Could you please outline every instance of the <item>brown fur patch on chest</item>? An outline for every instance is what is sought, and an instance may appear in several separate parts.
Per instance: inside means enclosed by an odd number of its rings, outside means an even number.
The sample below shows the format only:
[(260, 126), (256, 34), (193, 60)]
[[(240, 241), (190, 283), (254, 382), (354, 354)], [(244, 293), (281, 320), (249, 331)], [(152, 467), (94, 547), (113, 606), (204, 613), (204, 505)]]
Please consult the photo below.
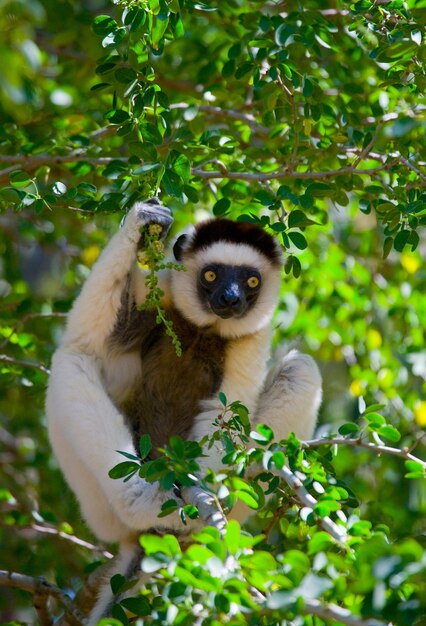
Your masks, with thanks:
[(171, 340), (165, 333), (164, 326), (155, 324), (155, 313), (148, 311), (140, 312), (140, 344), (142, 367), (142, 376), (120, 408), (124, 411), (134, 435), (136, 450), (141, 435), (150, 434), (153, 445), (152, 456), (156, 456), (155, 450), (165, 445), (172, 434), (187, 438), (200, 407), (200, 402), (218, 392), (222, 381), (227, 341), (205, 328), (198, 328), (183, 318), (174, 308), (166, 312), (182, 345), (182, 356), (178, 357)]

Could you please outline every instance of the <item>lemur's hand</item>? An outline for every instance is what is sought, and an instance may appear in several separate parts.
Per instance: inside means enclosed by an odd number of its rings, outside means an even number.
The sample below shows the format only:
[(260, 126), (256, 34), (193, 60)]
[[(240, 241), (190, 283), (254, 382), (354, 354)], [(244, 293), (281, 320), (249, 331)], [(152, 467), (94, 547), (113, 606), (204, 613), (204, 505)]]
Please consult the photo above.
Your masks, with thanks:
[(162, 206), (158, 198), (154, 197), (141, 202), (137, 202), (131, 209), (125, 219), (124, 227), (133, 240), (139, 242), (141, 237), (141, 230), (143, 227), (155, 224), (161, 227), (160, 239), (165, 237), (173, 221), (170, 209)]

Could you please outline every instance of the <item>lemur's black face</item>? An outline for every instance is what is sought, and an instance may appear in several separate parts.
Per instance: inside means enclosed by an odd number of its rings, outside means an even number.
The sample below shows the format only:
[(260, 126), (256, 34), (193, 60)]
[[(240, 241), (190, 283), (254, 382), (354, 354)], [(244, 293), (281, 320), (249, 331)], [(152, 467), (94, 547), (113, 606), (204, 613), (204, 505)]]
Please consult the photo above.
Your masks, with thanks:
[(261, 274), (257, 269), (247, 266), (233, 266), (217, 263), (205, 265), (200, 273), (198, 288), (201, 300), (205, 305), (207, 310), (212, 312), (223, 319), (236, 318), (244, 316), (257, 299), (261, 286)]

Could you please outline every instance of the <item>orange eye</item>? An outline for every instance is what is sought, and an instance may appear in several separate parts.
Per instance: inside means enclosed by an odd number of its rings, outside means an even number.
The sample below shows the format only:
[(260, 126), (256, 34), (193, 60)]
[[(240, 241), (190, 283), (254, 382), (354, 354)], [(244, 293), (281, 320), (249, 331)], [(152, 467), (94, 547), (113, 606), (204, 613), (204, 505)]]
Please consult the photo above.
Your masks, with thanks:
[(209, 270), (204, 273), (204, 279), (208, 282), (212, 282), (216, 280), (217, 276), (215, 272), (211, 270)]
[(260, 282), (259, 278), (255, 276), (248, 277), (247, 284), (249, 288), (257, 288)]

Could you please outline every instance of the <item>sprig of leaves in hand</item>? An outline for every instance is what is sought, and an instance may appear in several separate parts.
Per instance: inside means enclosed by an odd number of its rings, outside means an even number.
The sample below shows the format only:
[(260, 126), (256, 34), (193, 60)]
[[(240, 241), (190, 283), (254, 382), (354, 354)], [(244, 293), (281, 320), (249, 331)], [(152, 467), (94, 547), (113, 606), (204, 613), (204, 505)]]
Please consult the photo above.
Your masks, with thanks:
[(171, 338), (177, 356), (182, 356), (182, 345), (174, 329), (172, 321), (167, 319), (165, 310), (162, 304), (162, 299), (164, 295), (164, 291), (158, 286), (158, 272), (163, 269), (171, 269), (177, 271), (187, 271), (183, 265), (172, 262), (164, 262), (165, 256), (164, 245), (160, 238), (162, 231), (162, 227), (157, 224), (150, 224), (147, 229), (145, 226), (141, 231), (144, 241), (143, 250), (141, 254), (141, 262), (148, 267), (149, 271), (144, 282), (148, 288), (148, 293), (143, 304), (139, 306), (139, 310), (152, 309), (156, 310), (156, 323), (164, 325), (166, 334)]

